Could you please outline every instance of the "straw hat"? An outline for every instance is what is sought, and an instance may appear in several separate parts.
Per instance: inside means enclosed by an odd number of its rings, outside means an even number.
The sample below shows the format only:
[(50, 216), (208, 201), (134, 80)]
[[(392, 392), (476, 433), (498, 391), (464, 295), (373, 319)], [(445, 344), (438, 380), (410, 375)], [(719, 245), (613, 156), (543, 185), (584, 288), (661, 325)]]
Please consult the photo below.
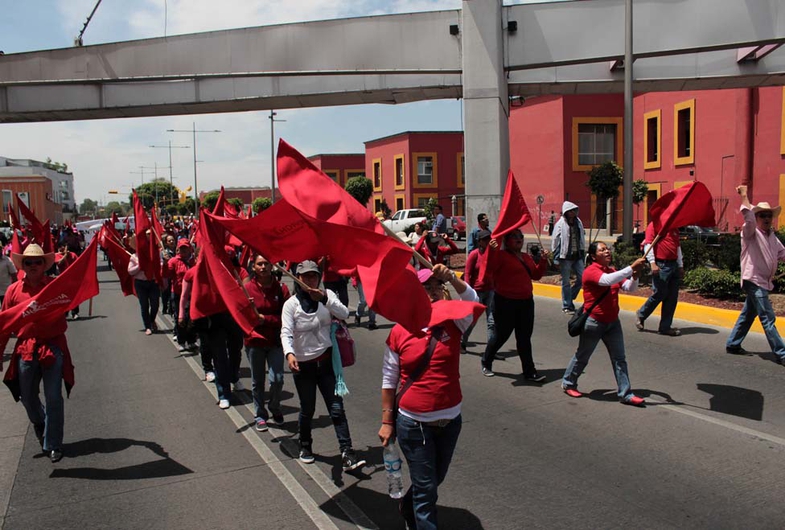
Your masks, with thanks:
[(412, 242), (411, 235), (407, 235), (405, 232), (401, 231), (400, 232), (396, 232), (396, 236), (404, 243), (410, 245), (411, 245)]
[(23, 262), (24, 258), (30, 257), (43, 258), (44, 262), (44, 270), (48, 270), (53, 264), (55, 260), (55, 256), (53, 252), (47, 253), (43, 251), (42, 247), (37, 244), (29, 244), (22, 254), (12, 253), (11, 257), (15, 267), (19, 270), (23, 270)]
[(752, 207), (752, 213), (755, 214), (766, 211), (772, 211), (774, 217), (780, 216), (781, 206), (772, 207), (768, 202), (759, 202), (758, 204)]

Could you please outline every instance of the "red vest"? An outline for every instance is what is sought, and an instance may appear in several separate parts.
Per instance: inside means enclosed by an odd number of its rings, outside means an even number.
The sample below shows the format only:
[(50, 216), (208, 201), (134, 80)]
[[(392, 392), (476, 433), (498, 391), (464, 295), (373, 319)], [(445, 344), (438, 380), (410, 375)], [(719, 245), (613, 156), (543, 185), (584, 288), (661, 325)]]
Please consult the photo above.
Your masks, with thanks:
[[(428, 367), (422, 375), (405, 393), (399, 404), (400, 408), (413, 413), (423, 414), (451, 408), (460, 404), (462, 400), (460, 384), (460, 343), (462, 334), (455, 324), (451, 321), (444, 324), (445, 332), (435, 348)], [(431, 339), (430, 329), (425, 335), (414, 335), (398, 324), (392, 330), (387, 340), (387, 346), (400, 357), (400, 379), (401, 385), (405, 384), (408, 378), (418, 367)]]

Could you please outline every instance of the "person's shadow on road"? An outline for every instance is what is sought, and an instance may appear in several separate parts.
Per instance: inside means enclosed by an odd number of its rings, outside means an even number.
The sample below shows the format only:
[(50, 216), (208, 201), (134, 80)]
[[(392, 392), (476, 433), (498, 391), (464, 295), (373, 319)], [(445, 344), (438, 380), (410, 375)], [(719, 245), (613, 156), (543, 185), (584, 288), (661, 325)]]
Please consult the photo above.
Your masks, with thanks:
[(68, 468), (57, 468), (52, 471), (49, 478), (76, 478), (94, 480), (129, 480), (157, 478), (190, 474), (192, 470), (170, 458), (167, 452), (158, 443), (146, 441), (140, 441), (124, 438), (92, 438), (64, 445), (64, 454), (66, 459), (78, 458), (94, 454), (118, 453), (135, 446), (147, 448), (161, 459), (111, 469), (90, 467)]

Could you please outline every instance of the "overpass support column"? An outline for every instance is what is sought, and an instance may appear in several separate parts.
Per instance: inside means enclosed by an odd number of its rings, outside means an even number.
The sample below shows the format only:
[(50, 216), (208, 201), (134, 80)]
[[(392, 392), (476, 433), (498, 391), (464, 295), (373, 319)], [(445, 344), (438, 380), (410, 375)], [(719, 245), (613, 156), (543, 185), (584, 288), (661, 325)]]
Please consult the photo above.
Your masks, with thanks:
[(504, 69), (504, 52), (502, 0), (463, 0), (461, 37), (462, 41), (464, 127), (464, 150), (466, 169), (466, 213), (468, 229), (477, 225), (477, 213), (487, 213), (493, 227), (497, 222), (509, 164), (509, 131), (508, 127), (509, 105), (507, 81)]

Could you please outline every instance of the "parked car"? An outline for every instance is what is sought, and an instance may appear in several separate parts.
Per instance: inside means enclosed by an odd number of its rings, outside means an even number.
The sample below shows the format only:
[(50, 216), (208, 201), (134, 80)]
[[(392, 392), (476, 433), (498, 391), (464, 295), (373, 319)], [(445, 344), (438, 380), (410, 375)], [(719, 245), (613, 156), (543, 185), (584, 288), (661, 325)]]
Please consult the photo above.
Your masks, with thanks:
[(409, 209), (398, 211), (389, 219), (383, 221), (382, 223), (394, 232), (399, 232), (404, 231), (411, 226), (418, 222), (426, 221), (425, 211), (419, 209)]
[(720, 233), (713, 228), (706, 228), (693, 225), (689, 225), (679, 229), (680, 238), (682, 241), (687, 240), (697, 240), (709, 245), (719, 245), (719, 241)]
[(454, 216), (449, 219), (449, 223), (448, 232), (454, 241), (458, 241), (466, 238), (466, 223), (465, 216)]
[[(645, 236), (645, 232), (641, 231), (642, 232), (637, 232), (632, 235), (632, 246), (637, 249), (642, 251), (642, 244), (644, 240)], [(616, 243), (622, 243), (624, 239), (622, 235), (617, 237)]]

